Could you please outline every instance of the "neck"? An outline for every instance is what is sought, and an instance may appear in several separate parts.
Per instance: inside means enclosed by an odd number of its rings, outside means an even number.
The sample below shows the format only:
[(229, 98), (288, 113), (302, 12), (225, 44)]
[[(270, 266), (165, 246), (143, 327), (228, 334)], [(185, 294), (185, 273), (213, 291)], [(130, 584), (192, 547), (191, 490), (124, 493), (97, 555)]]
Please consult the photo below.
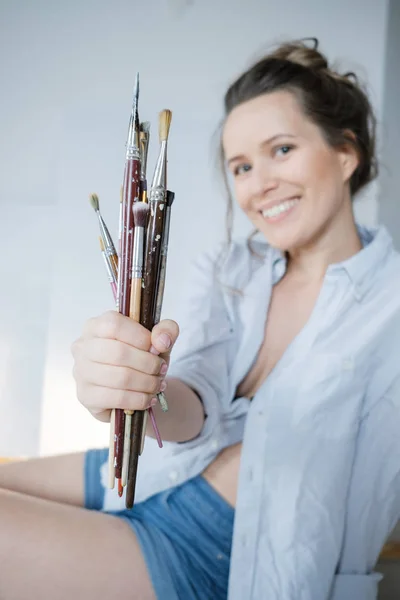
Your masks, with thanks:
[(347, 207), (337, 216), (334, 222), (330, 222), (323, 231), (319, 233), (305, 245), (288, 251), (288, 266), (286, 275), (300, 283), (317, 283), (322, 281), (329, 265), (341, 262), (356, 254), (362, 249), (362, 244), (358, 233), (350, 202)]

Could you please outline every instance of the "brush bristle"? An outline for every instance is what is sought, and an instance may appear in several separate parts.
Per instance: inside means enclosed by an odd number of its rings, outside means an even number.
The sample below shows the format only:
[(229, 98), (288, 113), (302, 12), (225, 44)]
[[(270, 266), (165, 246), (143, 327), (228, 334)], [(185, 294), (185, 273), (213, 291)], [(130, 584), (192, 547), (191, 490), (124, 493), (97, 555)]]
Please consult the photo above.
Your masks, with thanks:
[(146, 134), (149, 134), (151, 125), (149, 121), (145, 121), (140, 124), (140, 131)]
[(172, 117), (172, 113), (170, 110), (166, 109), (160, 113), (159, 118), (159, 134), (160, 142), (168, 140), (169, 131)]
[(98, 194), (91, 194), (90, 197), (90, 203), (92, 207), (96, 212), (99, 211), (99, 199), (97, 195)]
[(150, 209), (149, 205), (146, 202), (138, 201), (133, 204), (133, 209), (132, 207), (133, 212), (134, 222), (135, 227), (141, 227), (145, 228), (146, 226), (149, 213)]
[(101, 237), (99, 236), (100, 247), (102, 252), (106, 251), (105, 250), (104, 243)]

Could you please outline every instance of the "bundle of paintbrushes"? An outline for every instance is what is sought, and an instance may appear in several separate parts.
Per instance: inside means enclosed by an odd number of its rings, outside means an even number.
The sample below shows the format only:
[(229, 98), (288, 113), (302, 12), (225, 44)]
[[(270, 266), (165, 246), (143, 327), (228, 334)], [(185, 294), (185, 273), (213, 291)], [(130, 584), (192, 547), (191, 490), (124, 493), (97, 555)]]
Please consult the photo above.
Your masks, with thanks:
[[(167, 190), (167, 145), (171, 116), (170, 110), (163, 110), (159, 116), (159, 133), (160, 149), (149, 194), (147, 190), (147, 160), (151, 125), (147, 122), (140, 123), (138, 110), (139, 78), (137, 74), (126, 149), (124, 178), (120, 201), (119, 232), (119, 251), (117, 255), (111, 236), (100, 212), (98, 196), (92, 193), (90, 200), (99, 220), (101, 250), (118, 312), (139, 322), (150, 331), (160, 319), (164, 291), (171, 208), (174, 194)], [(134, 501), (138, 460), (143, 451), (147, 425), (148, 414), (160, 448), (162, 443), (152, 408), (145, 411), (112, 410), (110, 428), (109, 471), (109, 485), (112, 489), (118, 480), (118, 493), (121, 497), (126, 488), (125, 504), (127, 508), (132, 508)], [(161, 392), (157, 397), (163, 411), (169, 410), (164, 396)]]

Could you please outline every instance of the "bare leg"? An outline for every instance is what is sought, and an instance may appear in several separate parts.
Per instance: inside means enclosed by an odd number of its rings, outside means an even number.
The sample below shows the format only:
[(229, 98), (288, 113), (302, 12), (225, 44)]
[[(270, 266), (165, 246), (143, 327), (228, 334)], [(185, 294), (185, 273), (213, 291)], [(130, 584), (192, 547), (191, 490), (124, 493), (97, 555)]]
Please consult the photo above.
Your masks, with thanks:
[(155, 596), (137, 540), (128, 524), (113, 516), (0, 489), (0, 530), (1, 600), (55, 600), (109, 600), (113, 598), (134, 598), (138, 600), (154, 600)]
[(41, 498), (83, 507), (84, 499), (84, 453), (77, 453), (30, 459), (23, 461), (0, 464), (0, 488), (18, 492)]

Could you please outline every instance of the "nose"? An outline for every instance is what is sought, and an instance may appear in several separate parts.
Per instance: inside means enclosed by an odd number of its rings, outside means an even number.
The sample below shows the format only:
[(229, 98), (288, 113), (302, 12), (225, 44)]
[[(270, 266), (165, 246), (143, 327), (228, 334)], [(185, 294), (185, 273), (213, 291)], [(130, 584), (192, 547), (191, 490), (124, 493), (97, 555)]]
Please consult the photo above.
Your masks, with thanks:
[(253, 164), (252, 171), (252, 187), (253, 195), (260, 197), (262, 197), (272, 190), (276, 189), (278, 185), (278, 179), (272, 170), (269, 163), (267, 165), (267, 161), (257, 161), (257, 163)]

